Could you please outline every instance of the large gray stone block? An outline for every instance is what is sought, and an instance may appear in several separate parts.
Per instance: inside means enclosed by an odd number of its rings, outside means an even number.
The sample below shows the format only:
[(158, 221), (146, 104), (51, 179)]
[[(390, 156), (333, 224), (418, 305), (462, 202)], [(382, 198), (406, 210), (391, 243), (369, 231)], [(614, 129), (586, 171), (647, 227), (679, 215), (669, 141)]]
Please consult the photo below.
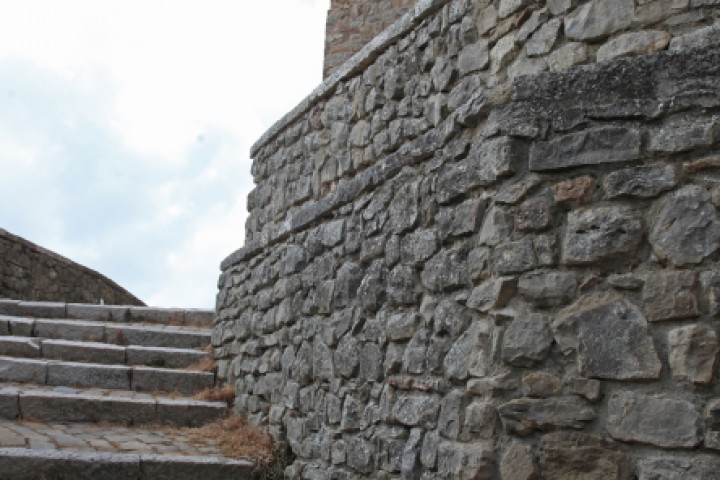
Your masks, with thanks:
[(40, 341), (39, 339), (28, 337), (0, 337), (0, 356), (8, 356), (30, 358), (37, 358), (41, 356)]
[(597, 416), (595, 408), (576, 396), (544, 399), (519, 398), (501, 405), (498, 410), (505, 429), (510, 433), (525, 436), (536, 430), (549, 430), (569, 428), (578, 429), (584, 428), (588, 422), (593, 421)]
[(128, 346), (126, 347), (116, 347), (125, 349), (127, 365), (137, 365), (154, 367), (173, 368), (185, 368), (206, 358), (208, 354), (202, 351), (186, 349), (134, 346)]
[(156, 391), (169, 392), (177, 392), (187, 395), (191, 395), (203, 390), (210, 389), (214, 386), (214, 374), (210, 372), (201, 372), (178, 370), (142, 367), (134, 367), (132, 370), (132, 389), (138, 391), (143, 391), (152, 392)]
[(105, 327), (102, 323), (74, 320), (53, 320), (39, 319), (35, 321), (34, 335), (43, 338), (58, 339), (89, 342), (101, 342), (105, 340)]
[(25, 382), (39, 384), (45, 384), (46, 382), (48, 373), (47, 362), (42, 360), (18, 359), (3, 356), (0, 360), (0, 381), (9, 382)]
[(90, 364), (71, 362), (62, 362), (50, 361), (48, 365), (48, 371), (47, 384), (65, 386), (99, 388), (119, 389), (130, 390), (130, 368), (123, 366)]
[(206, 329), (195, 329), (176, 327), (158, 327), (119, 325), (107, 325), (106, 330), (107, 342), (121, 345), (130, 345), (164, 347), (175, 348), (194, 348), (207, 346), (210, 342), (212, 330)]
[(125, 347), (102, 343), (84, 342), (77, 342), (61, 340), (42, 340), (42, 354), (43, 358), (76, 362), (98, 363), (111, 365), (116, 364), (125, 364), (126, 355), (125, 352)]

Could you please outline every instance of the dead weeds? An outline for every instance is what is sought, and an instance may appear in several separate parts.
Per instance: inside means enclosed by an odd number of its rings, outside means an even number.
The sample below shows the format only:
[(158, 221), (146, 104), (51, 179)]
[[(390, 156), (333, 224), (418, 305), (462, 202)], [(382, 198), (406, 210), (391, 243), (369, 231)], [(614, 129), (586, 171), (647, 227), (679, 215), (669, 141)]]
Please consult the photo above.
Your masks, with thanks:
[(217, 361), (209, 354), (200, 360), (186, 367), (187, 370), (201, 372), (214, 372), (217, 367)]
[(226, 385), (222, 387), (202, 390), (194, 395), (193, 398), (197, 400), (223, 402), (227, 403), (228, 407), (232, 407), (235, 397), (235, 391), (233, 385)]

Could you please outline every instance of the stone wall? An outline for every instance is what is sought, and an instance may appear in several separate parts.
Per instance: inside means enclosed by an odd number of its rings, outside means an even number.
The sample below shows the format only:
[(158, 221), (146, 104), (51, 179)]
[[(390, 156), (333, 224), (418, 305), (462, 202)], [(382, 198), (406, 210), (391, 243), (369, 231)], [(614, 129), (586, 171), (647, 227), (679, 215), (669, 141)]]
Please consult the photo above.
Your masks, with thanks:
[(143, 302), (115, 283), (101, 274), (4, 230), (0, 229), (0, 297), (22, 300), (43, 301), (58, 301), (72, 303), (104, 303), (110, 305), (131, 305), (144, 306)]
[(327, 17), (325, 45), (324, 78), (328, 77), (333, 71), (356, 53), (371, 40), (399, 18), (413, 6), (416, 0), (331, 0), (331, 5)]
[(720, 386), (717, 381), (720, 233), (720, 7), (713, 1), (552, 0), (546, 3), (517, 0), (424, 0), (336, 72), (258, 141), (252, 150), (256, 188), (248, 197), (247, 244), (222, 263), (213, 340), (221, 377), (236, 385), (237, 409), (287, 439), (296, 459), (287, 469), (288, 478), (530, 478), (715, 479), (720, 468)]

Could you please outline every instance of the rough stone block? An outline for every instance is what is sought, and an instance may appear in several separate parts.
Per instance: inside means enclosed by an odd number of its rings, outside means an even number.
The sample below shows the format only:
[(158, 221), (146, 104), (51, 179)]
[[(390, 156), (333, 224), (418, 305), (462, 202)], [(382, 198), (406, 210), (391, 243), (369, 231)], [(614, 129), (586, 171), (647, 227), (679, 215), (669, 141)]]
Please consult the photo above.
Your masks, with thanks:
[(531, 480), (538, 477), (540, 472), (538, 467), (529, 448), (515, 440), (506, 446), (500, 464), (500, 477), (504, 479)]
[(568, 428), (581, 429), (597, 417), (595, 409), (584, 401), (576, 397), (559, 397), (548, 399), (519, 398), (501, 405), (498, 410), (504, 427), (509, 433), (525, 436), (537, 430), (543, 431)]
[(677, 271), (673, 272), (656, 272), (648, 275), (644, 283), (643, 298), (645, 305), (645, 310), (650, 321), (672, 320), (696, 317), (699, 313), (697, 298), (695, 292), (697, 282), (695, 273), (691, 271)]
[(564, 31), (567, 37), (574, 40), (596, 40), (610, 35), (615, 32), (630, 26), (634, 12), (634, 0), (593, 0), (575, 9), (575, 10), (565, 17)]
[(654, 152), (681, 152), (691, 150), (695, 148), (708, 146), (720, 140), (720, 118), (696, 117), (680, 115), (666, 120), (661, 127), (651, 132), (647, 150)]
[(544, 307), (557, 306), (565, 304), (572, 300), (575, 296), (578, 284), (576, 274), (572, 272), (555, 272), (544, 274), (528, 274), (521, 277), (518, 283), (518, 293), (539, 307)]
[(712, 48), (713, 46), (720, 45), (720, 26), (715, 25), (713, 26), (708, 26), (686, 34), (678, 36), (672, 39), (669, 46), (669, 50), (674, 51), (679, 51), (687, 49), (700, 48)]
[(97, 321), (114, 321), (123, 322), (128, 320), (129, 311), (130, 307), (124, 306), (102, 305), (80, 304), (67, 304), (67, 318)]
[(651, 30), (623, 34), (605, 43), (598, 49), (597, 56), (597, 61), (604, 61), (611, 60), (618, 57), (649, 54), (666, 48), (670, 41), (671, 35), (665, 31)]
[(621, 127), (603, 127), (575, 133), (568, 134), (547, 142), (536, 142), (531, 146), (529, 163), (531, 171), (542, 171), (598, 164), (621, 162), (640, 158), (641, 137), (637, 130)]
[(20, 415), (19, 404), (19, 398), (18, 391), (14, 388), (3, 388), (0, 392), (0, 418), (12, 420), (18, 419)]
[(546, 317), (540, 314), (519, 314), (508, 326), (503, 336), (502, 349), (502, 359), (506, 364), (522, 367), (529, 367), (545, 359), (549, 352), (552, 344), (552, 335)]
[(53, 392), (23, 392), (19, 400), (21, 415), (51, 422), (96, 422), (105, 421), (113, 423), (135, 424), (151, 423), (157, 421), (156, 414), (156, 400), (136, 399), (121, 397), (103, 397), (97, 396), (68, 394)]
[(700, 444), (702, 427), (699, 415), (695, 406), (688, 401), (673, 399), (657, 395), (648, 395), (632, 392), (621, 392), (613, 395), (608, 402), (608, 418), (607, 429), (612, 437), (621, 441), (642, 443), (667, 448), (692, 448)]
[(555, 339), (564, 354), (576, 350), (579, 373), (588, 377), (618, 380), (641, 379), (659, 379), (662, 366), (647, 328), (647, 322), (638, 308), (619, 295), (611, 293), (599, 293), (586, 296), (559, 312), (552, 323)]
[(698, 264), (717, 250), (720, 245), (720, 223), (717, 217), (717, 213), (707, 190), (695, 185), (688, 185), (667, 195), (655, 204), (651, 213), (652, 222), (648, 238), (656, 255), (661, 259), (665, 260), (676, 266), (683, 266), (689, 264)]
[(554, 432), (544, 436), (541, 441), (540, 446), (543, 456), (543, 473), (546, 478), (602, 478), (618, 480), (629, 480), (633, 478), (632, 464), (629, 457), (621, 451), (620, 445), (607, 439), (578, 432)]
[(673, 164), (652, 164), (615, 171), (607, 175), (603, 181), (606, 197), (611, 199), (623, 196), (646, 198), (654, 197), (677, 186), (680, 180), (679, 169)]
[(537, 265), (537, 259), (534, 251), (532, 239), (526, 238), (518, 241), (502, 244), (495, 248), (494, 255), (494, 268), (497, 273), (502, 274), (520, 273), (534, 269)]
[(191, 348), (204, 347), (210, 344), (211, 331), (203, 329), (184, 329), (177, 327), (158, 327), (115, 325), (106, 325), (106, 329), (107, 342), (120, 345), (132, 345), (177, 348)]
[(641, 219), (632, 211), (623, 207), (596, 207), (572, 211), (568, 215), (568, 223), (563, 244), (563, 262), (572, 265), (593, 263), (601, 260), (631, 253), (637, 248), (642, 240), (644, 228)]
[(468, 328), (452, 345), (444, 360), (444, 368), (447, 376), (454, 379), (463, 380), (469, 376), (480, 377), (487, 375), (493, 352), (493, 340), (494, 334), (492, 325), (487, 321), (475, 321)]
[(716, 332), (708, 327), (701, 325), (692, 325), (673, 329), (668, 334), (668, 361), (675, 379), (688, 381), (699, 384), (710, 384), (714, 379), (717, 363), (718, 353), (720, 349)]
[(157, 420), (180, 426), (199, 426), (221, 418), (227, 415), (227, 405), (222, 402), (207, 402), (187, 400), (164, 400), (157, 400)]
[(720, 462), (716, 457), (695, 455), (691, 458), (664, 455), (660, 457), (653, 457), (643, 459), (638, 462), (638, 480), (645, 480), (668, 479), (682, 478), (684, 480), (717, 480), (720, 467)]
[(17, 315), (26, 317), (39, 318), (66, 318), (66, 303), (42, 302), (21, 301), (21, 302), (17, 304)]
[(35, 319), (12, 317), (7, 318), (7, 326), (9, 330), (9, 334), (15, 336), (30, 337), (34, 336), (35, 323)]

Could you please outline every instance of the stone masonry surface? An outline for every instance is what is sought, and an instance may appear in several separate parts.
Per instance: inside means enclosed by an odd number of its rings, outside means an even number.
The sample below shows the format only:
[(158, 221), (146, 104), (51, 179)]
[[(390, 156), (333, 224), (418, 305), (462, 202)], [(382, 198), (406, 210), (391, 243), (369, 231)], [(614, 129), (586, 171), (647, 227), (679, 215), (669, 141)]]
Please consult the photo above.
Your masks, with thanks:
[(144, 305), (144, 303), (116, 283), (97, 272), (32, 243), (22, 238), (0, 229), (0, 298), (9, 298), (39, 301), (60, 301), (76, 303), (102, 303), (113, 305)]
[(268, 131), (252, 148), (255, 189), (249, 196), (246, 245), (223, 261), (212, 340), (220, 378), (236, 385), (236, 408), (287, 441), (295, 457), (285, 473), (288, 478), (317, 479), (393, 478), (522, 479), (720, 479), (720, 386), (718, 379), (720, 296), (720, 20), (720, 6), (716, 0), (420, 0), (399, 20), (338, 69), (302, 103)]

